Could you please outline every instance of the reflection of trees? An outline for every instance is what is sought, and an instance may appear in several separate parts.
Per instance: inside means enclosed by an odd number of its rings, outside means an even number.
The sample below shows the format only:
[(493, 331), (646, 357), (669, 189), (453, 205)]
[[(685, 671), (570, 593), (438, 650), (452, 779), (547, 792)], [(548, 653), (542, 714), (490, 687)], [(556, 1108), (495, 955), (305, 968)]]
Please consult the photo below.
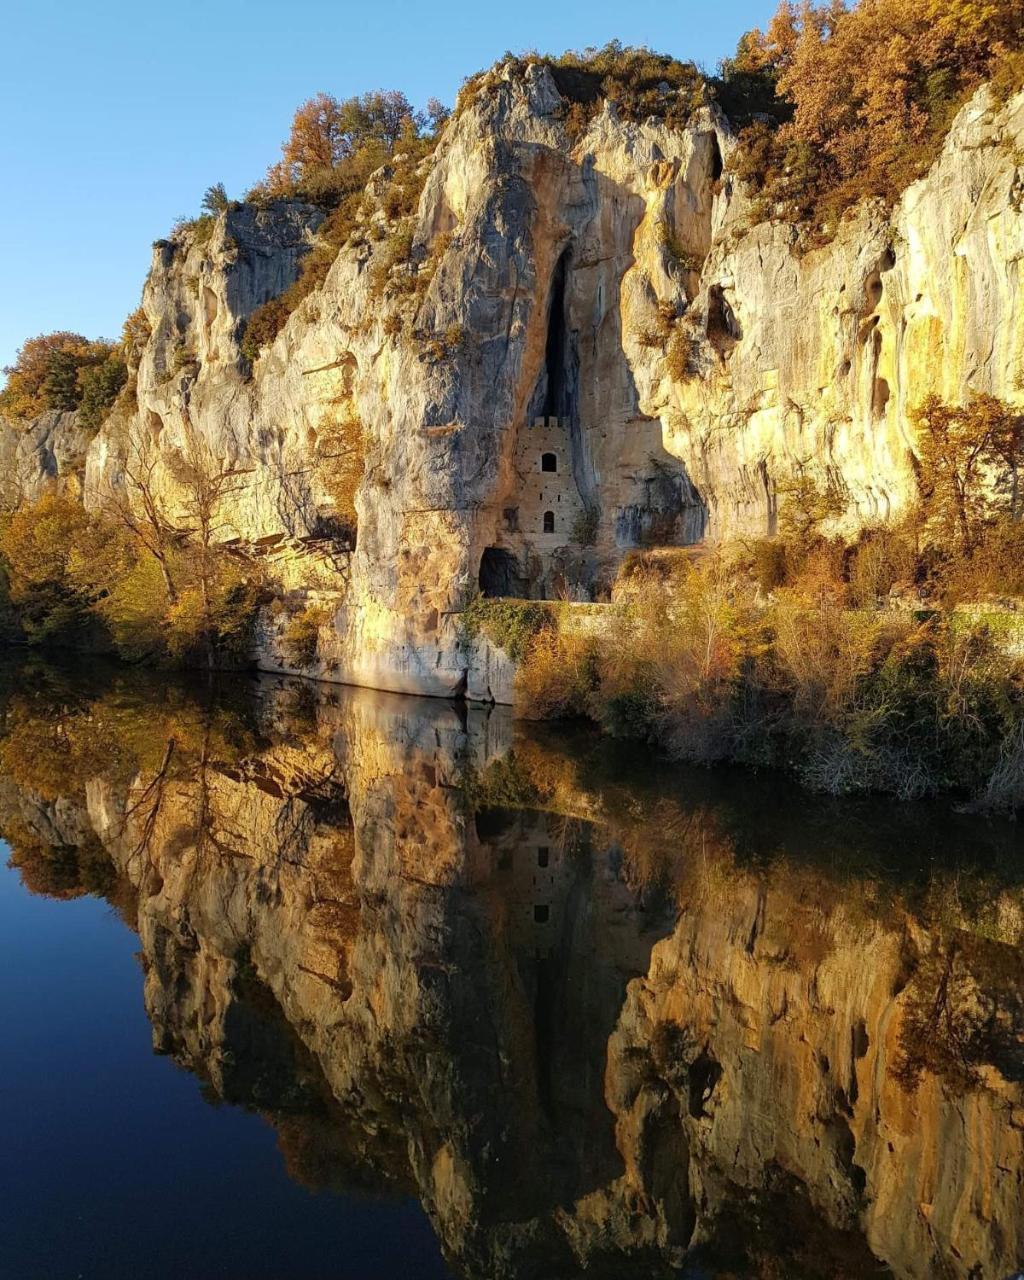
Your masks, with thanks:
[(136, 855), (151, 846), (170, 795), (177, 806), (191, 788), (195, 802), (188, 807), (188, 834), (202, 843), (220, 844), (213, 828), (210, 795), (210, 772), (228, 767), (254, 749), (256, 740), (245, 711), (187, 687), (118, 675), (103, 688), (87, 685), (76, 691), (34, 667), (4, 703), (0, 749), (0, 778), (16, 790), (2, 810), (2, 832), (11, 847), (11, 860), (31, 890), (63, 898), (91, 892), (123, 901), (127, 890), (115, 872), (108, 852), (85, 821), (69, 832), (62, 829), (61, 816), (76, 807), (85, 812), (87, 783), (96, 778), (127, 797), (116, 834), (131, 835)]
[(692, 1252), (693, 1275), (742, 1280), (858, 1280), (869, 1275), (883, 1280), (893, 1273), (870, 1252), (861, 1232), (855, 1228), (830, 1225), (808, 1200), (806, 1189), (798, 1178), (775, 1166), (768, 1171), (765, 1190), (755, 1192), (727, 1183), (706, 1233), (705, 1241)]
[[(56, 803), (90, 796), (116, 860), (139, 886), (147, 1004), (159, 1047), (201, 1078), (208, 1098), (247, 1108), (272, 1123), (291, 1175), (313, 1189), (414, 1189), (411, 1169), (449, 1247), (473, 1275), (496, 1275), (495, 1258), (530, 1275), (568, 1274), (584, 1258), (590, 1274), (667, 1273), (691, 1242), (704, 1274), (765, 1277), (881, 1274), (864, 1241), (871, 1210), (863, 1178), (900, 1182), (902, 1152), (859, 1169), (853, 1149), (886, 1135), (874, 1107), (893, 1113), (892, 1046), (878, 1020), (892, 1011), (899, 942), (912, 936), (921, 950), (894, 1002), (902, 1027), (900, 1078), (940, 1077), (949, 1091), (1020, 1078), (1024, 980), (1015, 948), (968, 932), (1014, 919), (1011, 870), (961, 877), (955, 899), (933, 889), (943, 870), (885, 879), (864, 836), (869, 809), (808, 804), (800, 817), (822, 859), (783, 837), (763, 793), (745, 797), (702, 772), (673, 780), (652, 766), (644, 778), (560, 737), (524, 735), (489, 768), (465, 769), (464, 744), (419, 731), (414, 703), (396, 717), (357, 714), (360, 696), (289, 683), (257, 709), (181, 685), (120, 680), (104, 690), (21, 688), (0, 705), (0, 814), (26, 883), (44, 893), (123, 892), (102, 845)], [(860, 933), (874, 936), (877, 989), (841, 1008), (818, 971), (857, 972)], [(920, 1111), (926, 1136), (950, 1133), (956, 1106), (935, 1090)], [(743, 1095), (755, 1153), (738, 1162), (728, 1110)], [(532, 889), (551, 852), (553, 879), (540, 932)], [(936, 1259), (959, 1228), (935, 1206)], [(983, 1170), (966, 1186), (987, 1194)]]
[(975, 816), (951, 812), (946, 804), (895, 804), (886, 800), (813, 800), (770, 771), (686, 769), (590, 734), (531, 725), (518, 727), (511, 750), (466, 781), (472, 804), (569, 814), (598, 824), (619, 842), (625, 854), (624, 873), (635, 886), (659, 886), (703, 898), (728, 891), (751, 876), (802, 884), (801, 893), (814, 899), (822, 916), (841, 902), (847, 914), (896, 923), (905, 912), (930, 925), (951, 923), (983, 935), (992, 934), (994, 908), (1001, 894), (1021, 895), (1020, 837), (1014, 824), (980, 823)]
[(90, 832), (81, 844), (57, 843), (44, 839), (18, 816), (5, 823), (3, 834), (11, 848), (10, 865), (19, 871), (23, 884), (31, 893), (64, 900), (91, 894), (105, 897), (112, 901), (117, 897), (118, 878), (107, 851), (96, 836)]
[(981, 1083), (981, 1067), (992, 1065), (1008, 1080), (1024, 1081), (1024, 960), (1018, 948), (961, 933), (946, 939), (936, 935), (930, 948), (918, 961), (905, 996), (897, 1076), (907, 1088), (915, 1088), (924, 1072), (938, 1077), (950, 1092), (962, 1092)]

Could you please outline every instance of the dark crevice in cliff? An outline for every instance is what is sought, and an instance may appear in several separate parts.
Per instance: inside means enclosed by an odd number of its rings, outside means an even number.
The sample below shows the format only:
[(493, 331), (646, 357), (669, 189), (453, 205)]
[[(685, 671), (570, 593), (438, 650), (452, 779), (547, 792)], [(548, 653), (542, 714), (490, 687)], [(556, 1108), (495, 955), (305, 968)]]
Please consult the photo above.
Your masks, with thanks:
[(578, 414), (579, 359), (576, 336), (568, 327), (566, 312), (566, 284), (571, 250), (566, 249), (558, 260), (552, 280), (549, 308), (544, 370), (545, 388), (543, 415), (559, 417), (571, 422)]
[(691, 1117), (699, 1119), (706, 1115), (705, 1106), (710, 1100), (722, 1075), (722, 1067), (705, 1047), (691, 1065), (689, 1073), (688, 1108)]
[(724, 163), (717, 135), (712, 133), (711, 140), (710, 179), (714, 182), (719, 181), (722, 177), (724, 169)]

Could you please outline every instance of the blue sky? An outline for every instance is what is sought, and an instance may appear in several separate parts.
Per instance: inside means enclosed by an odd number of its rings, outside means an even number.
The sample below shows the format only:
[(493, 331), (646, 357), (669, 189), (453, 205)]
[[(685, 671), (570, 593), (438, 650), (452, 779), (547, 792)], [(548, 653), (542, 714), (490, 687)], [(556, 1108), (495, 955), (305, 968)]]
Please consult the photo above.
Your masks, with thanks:
[(205, 187), (219, 180), (236, 197), (275, 159), (297, 104), (321, 89), (344, 96), (379, 87), (403, 89), (417, 105), (434, 95), (450, 104), (465, 76), (493, 62), (507, 49), (558, 52), (620, 38), (713, 66), (751, 25), (763, 25), (776, 4), (771, 0), (712, 4), (699, 0), (551, 0), (396, 2), (270, 3), (265, 0), (180, 0), (172, 5), (120, 0), (6, 0), (4, 20), (4, 72), (0, 80), (0, 171), (5, 176), (0, 208), (0, 365), (9, 364), (24, 337), (65, 327), (92, 336), (117, 337), (123, 317), (138, 303), (153, 240), (167, 233), (176, 215), (196, 213)]

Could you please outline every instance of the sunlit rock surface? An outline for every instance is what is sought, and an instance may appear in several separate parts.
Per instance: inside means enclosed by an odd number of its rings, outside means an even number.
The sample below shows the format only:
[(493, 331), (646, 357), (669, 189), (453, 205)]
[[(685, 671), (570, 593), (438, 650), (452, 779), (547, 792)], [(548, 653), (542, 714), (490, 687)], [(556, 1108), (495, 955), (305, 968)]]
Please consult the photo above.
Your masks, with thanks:
[[(338, 515), (324, 483), (319, 448), (340, 414), (353, 416), (365, 431), (365, 469), (358, 496), (358, 543), (329, 600), (329, 629), (315, 673), (337, 681), (444, 696), (481, 682), (460, 635), (459, 614), (474, 593), (601, 598), (628, 550), (775, 531), (779, 486), (801, 471), (844, 493), (848, 531), (898, 512), (914, 494), (912, 411), (930, 391), (952, 402), (984, 390), (1018, 405), (1024, 396), (1024, 321), (1022, 317), (1024, 94), (1001, 106), (983, 88), (959, 114), (937, 163), (890, 211), (864, 204), (815, 249), (789, 224), (752, 221), (751, 202), (729, 171), (734, 132), (716, 107), (699, 109), (685, 129), (625, 121), (606, 103), (578, 138), (566, 133), (566, 107), (549, 68), (538, 64), (521, 73), (499, 66), (466, 96), (424, 169), (425, 185), (413, 218), (413, 262), (432, 264), (429, 284), (412, 298), (374, 292), (378, 246), (351, 243), (251, 368), (238, 347), (248, 315), (294, 281), (323, 214), (296, 201), (233, 207), (214, 222), (157, 243), (142, 302), (152, 334), (142, 353), (134, 399), (111, 414), (84, 456), (71, 423), (39, 422), (26, 434), (0, 432), (10, 487), (32, 497), (48, 476), (72, 473), (92, 506), (121, 481), (126, 449), (141, 448), (154, 460), (153, 483), (172, 510), (176, 499), (173, 458), (195, 432), (239, 475), (217, 521), (220, 534), (249, 546), (269, 537), (330, 534)], [(687, 335), (685, 361), (668, 369), (665, 316)], [(265, 667), (287, 665), (266, 628), (256, 652)]]
[(54, 487), (77, 497), (82, 491), (82, 477), (87, 451), (95, 433), (80, 426), (78, 412), (48, 411), (26, 424), (14, 423), (0, 417), (0, 501), (7, 510), (23, 502), (34, 501)]
[(743, 1275), (1008, 1276), (1023, 1264), (1024, 892), (1017, 832), (916, 806), (802, 801), (798, 818), (780, 783), (746, 780), (742, 798), (725, 775), (664, 776), (649, 761), (634, 773), (608, 749), (511, 729), (508, 714), (348, 690), (316, 697), (309, 686), (275, 682), (210, 701), (208, 692), (128, 682), (87, 692), (34, 679), (6, 694), (0, 756), (0, 822), (27, 885), (55, 896), (102, 891), (139, 933), (155, 1049), (173, 1055), (219, 1097), (261, 1111), (277, 1126), (291, 1173), (315, 1187), (404, 1187), (422, 1198), (456, 1273), (472, 1277), (651, 1276), (684, 1266)]

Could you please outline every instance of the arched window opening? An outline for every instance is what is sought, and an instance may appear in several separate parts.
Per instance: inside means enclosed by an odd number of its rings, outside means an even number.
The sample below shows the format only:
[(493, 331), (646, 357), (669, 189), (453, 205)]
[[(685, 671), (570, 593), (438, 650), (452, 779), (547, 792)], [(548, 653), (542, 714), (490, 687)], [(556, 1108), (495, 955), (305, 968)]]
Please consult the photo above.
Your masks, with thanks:
[(546, 511), (543, 515), (543, 533), (554, 533), (555, 529), (555, 517), (553, 511)]
[(555, 453), (551, 452), (544, 452), (541, 457), (541, 471), (551, 473), (557, 472), (557, 458)]

